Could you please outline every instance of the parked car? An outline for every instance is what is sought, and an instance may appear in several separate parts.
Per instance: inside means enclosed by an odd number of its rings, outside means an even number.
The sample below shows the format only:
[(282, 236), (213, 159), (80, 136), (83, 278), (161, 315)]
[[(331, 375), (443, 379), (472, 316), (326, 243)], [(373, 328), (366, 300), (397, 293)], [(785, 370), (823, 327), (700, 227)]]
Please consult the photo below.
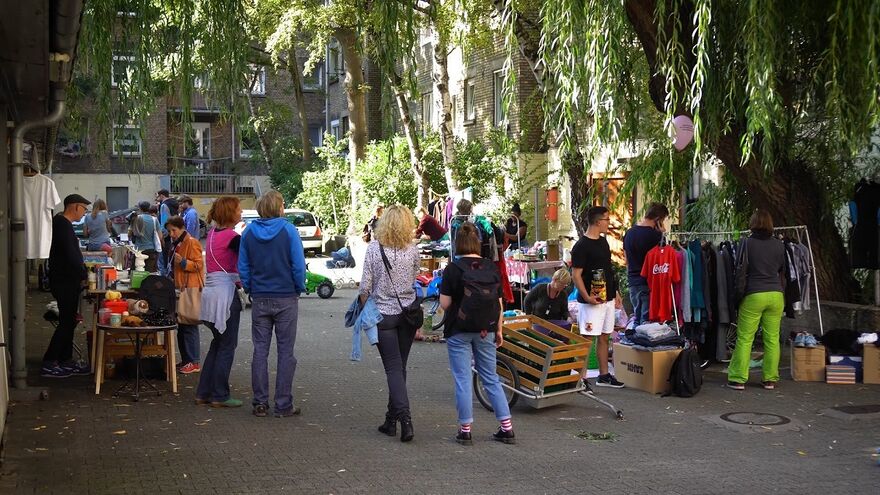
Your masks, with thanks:
[[(297, 228), (301, 238), (306, 255), (311, 250), (315, 255), (323, 253), (323, 235), (321, 231), (318, 219), (311, 212), (298, 209), (284, 209), (284, 217)], [(244, 232), (248, 224), (260, 217), (256, 210), (242, 210), (242, 220), (234, 229), (240, 234)]]

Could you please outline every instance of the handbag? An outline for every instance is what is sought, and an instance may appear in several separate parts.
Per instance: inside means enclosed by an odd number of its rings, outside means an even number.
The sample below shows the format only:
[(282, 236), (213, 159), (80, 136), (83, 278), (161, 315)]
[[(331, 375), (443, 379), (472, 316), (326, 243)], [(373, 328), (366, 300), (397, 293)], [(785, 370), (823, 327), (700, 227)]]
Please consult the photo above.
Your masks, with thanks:
[[(180, 290), (177, 305), (177, 319), (180, 324), (189, 325), (197, 325), (202, 322), (200, 313), (201, 303), (201, 287), (185, 287)], [(203, 275), (200, 271), (199, 275), (200, 280)], [(173, 252), (169, 255), (173, 257)]]
[(734, 278), (734, 292), (733, 296), (735, 307), (738, 308), (742, 300), (745, 296), (747, 284), (748, 261), (747, 248), (747, 237), (742, 243), (740, 256), (736, 268)]
[[(421, 303), (421, 299), (417, 296), (411, 304), (405, 307), (402, 304), (395, 287), (395, 296), (402, 311), (401, 316), (406, 324), (411, 328), (414, 329), (420, 328), (424, 322), (424, 315)], [(385, 253), (383, 246), (379, 244), (380, 251), (386, 271), (391, 280), (390, 263)]]
[[(239, 300), (243, 311), (247, 306), (248, 296), (242, 287), (237, 284), (235, 290), (236, 296)], [(218, 261), (213, 253), (212, 240), (214, 234), (214, 230), (212, 229), (208, 239), (206, 247), (215, 263), (220, 267), (222, 271), (227, 274), (229, 273)]]

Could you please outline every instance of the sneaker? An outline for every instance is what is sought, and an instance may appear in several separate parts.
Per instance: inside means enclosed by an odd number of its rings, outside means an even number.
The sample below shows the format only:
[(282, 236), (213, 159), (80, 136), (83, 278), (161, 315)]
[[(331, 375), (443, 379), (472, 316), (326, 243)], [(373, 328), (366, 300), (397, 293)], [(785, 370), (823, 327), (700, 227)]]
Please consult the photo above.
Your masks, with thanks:
[(469, 446), (473, 444), (472, 436), (471, 432), (463, 432), (460, 429), (455, 437), (455, 441), (460, 444)]
[(257, 404), (253, 406), (253, 415), (259, 417), (266, 417), (268, 414), (268, 405), (264, 404)]
[(197, 363), (188, 363), (181, 367), (177, 370), (182, 374), (189, 374), (196, 373), (200, 372), (200, 365)]
[(196, 405), (207, 405), (211, 403), (211, 401), (207, 399), (197, 398), (194, 401)]
[(505, 431), (499, 427), (498, 431), (493, 434), (493, 439), (500, 442), (507, 444), (514, 444), (516, 443), (514, 431), (512, 430)]
[(742, 383), (732, 382), (729, 381), (727, 384), (727, 387), (734, 390), (741, 391), (745, 390), (745, 384)]
[(212, 401), (209, 405), (213, 408), (236, 408), (242, 406), (242, 401), (237, 399), (231, 399), (231, 398), (223, 402), (217, 401)]
[(808, 348), (813, 348), (817, 347), (818, 343), (818, 342), (814, 335), (810, 334), (805, 334), (804, 341), (804, 346)]
[(41, 376), (47, 378), (67, 378), (71, 376), (71, 373), (60, 366), (56, 365), (46, 365), (41, 368)]
[(616, 379), (613, 374), (608, 374), (602, 375), (597, 378), (596, 383), (597, 386), (605, 387), (618, 388), (622, 388), (626, 385)]
[(301, 408), (297, 407), (294, 407), (286, 411), (275, 412), (274, 417), (279, 418), (297, 416), (301, 415)]
[(776, 383), (772, 381), (766, 381), (762, 383), (764, 389), (767, 390), (773, 390), (775, 389), (775, 385)]
[(802, 332), (796, 335), (794, 342), (794, 346), (797, 347), (805, 347), (805, 340), (806, 334)]
[(73, 361), (69, 363), (65, 363), (60, 365), (61, 368), (66, 371), (71, 375), (87, 375), (91, 374), (91, 370), (89, 366), (81, 366)]

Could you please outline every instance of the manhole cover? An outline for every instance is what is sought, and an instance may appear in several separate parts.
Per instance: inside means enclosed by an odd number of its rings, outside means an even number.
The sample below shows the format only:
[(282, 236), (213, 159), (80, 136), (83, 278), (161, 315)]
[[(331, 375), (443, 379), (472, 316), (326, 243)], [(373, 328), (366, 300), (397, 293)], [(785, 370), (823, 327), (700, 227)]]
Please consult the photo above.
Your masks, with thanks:
[(770, 426), (780, 426), (790, 423), (790, 419), (776, 414), (755, 412), (734, 412), (721, 415), (720, 418), (725, 421), (741, 425)]
[(819, 413), (830, 417), (849, 421), (858, 420), (867, 420), (880, 419), (880, 405), (876, 404), (871, 404), (867, 405), (859, 405), (837, 406), (819, 411)]
[(833, 409), (842, 412), (846, 414), (852, 414), (856, 415), (861, 414), (871, 414), (880, 413), (880, 405), (856, 405), (852, 406), (842, 406), (831, 408)]
[(801, 431), (804, 427), (802, 423), (798, 421), (787, 417), (772, 413), (741, 411), (737, 411), (714, 416), (704, 416), (700, 418), (705, 421), (718, 426), (734, 431), (744, 433), (761, 433), (791, 431)]

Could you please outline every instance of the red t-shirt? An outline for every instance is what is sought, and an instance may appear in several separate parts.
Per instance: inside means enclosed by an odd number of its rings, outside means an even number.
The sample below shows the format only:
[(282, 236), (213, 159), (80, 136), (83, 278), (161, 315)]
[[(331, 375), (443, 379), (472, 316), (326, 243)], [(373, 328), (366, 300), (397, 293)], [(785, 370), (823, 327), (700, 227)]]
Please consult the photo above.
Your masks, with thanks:
[(649, 317), (650, 321), (664, 322), (672, 319), (672, 284), (680, 281), (681, 276), (679, 262), (674, 249), (669, 246), (656, 246), (647, 253), (642, 269), (641, 274), (647, 281), (650, 293), (649, 304)]

